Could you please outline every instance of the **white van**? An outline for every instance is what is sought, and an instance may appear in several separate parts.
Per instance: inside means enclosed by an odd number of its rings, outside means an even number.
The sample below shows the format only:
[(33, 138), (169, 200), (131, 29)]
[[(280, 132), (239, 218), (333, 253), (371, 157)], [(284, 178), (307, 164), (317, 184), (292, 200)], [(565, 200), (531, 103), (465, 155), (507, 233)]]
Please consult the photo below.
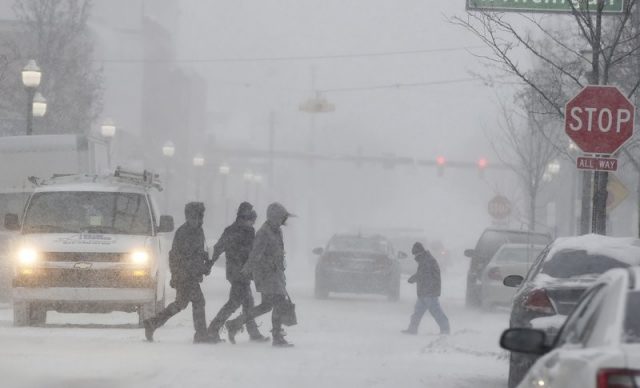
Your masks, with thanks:
[(164, 307), (165, 293), (165, 276), (167, 272), (170, 243), (164, 234), (173, 231), (173, 219), (169, 216), (158, 216), (158, 210), (151, 195), (152, 190), (161, 189), (151, 173), (135, 174), (118, 169), (113, 176), (73, 175), (54, 178), (41, 183), (30, 196), (20, 221), (16, 214), (5, 215), (5, 228), (21, 231), (11, 249), (14, 271), (12, 290), (15, 326), (45, 324), (47, 311), (105, 313), (115, 311), (138, 312), (140, 322)]

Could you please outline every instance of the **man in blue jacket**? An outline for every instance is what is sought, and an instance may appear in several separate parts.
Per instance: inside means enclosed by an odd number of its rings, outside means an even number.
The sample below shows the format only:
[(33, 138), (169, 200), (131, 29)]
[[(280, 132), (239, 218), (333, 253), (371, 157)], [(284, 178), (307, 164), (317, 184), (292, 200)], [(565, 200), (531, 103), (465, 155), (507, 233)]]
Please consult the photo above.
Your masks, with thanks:
[(424, 247), (421, 243), (417, 242), (412, 246), (412, 251), (418, 264), (418, 268), (416, 273), (408, 279), (409, 284), (417, 283), (417, 294), (418, 298), (416, 303), (414, 312), (411, 318), (409, 327), (401, 332), (408, 334), (417, 334), (419, 325), (424, 314), (428, 310), (439, 325), (441, 334), (449, 334), (450, 330), (449, 321), (442, 309), (439, 302), (439, 298), (441, 294), (441, 279), (439, 266), (435, 258)]

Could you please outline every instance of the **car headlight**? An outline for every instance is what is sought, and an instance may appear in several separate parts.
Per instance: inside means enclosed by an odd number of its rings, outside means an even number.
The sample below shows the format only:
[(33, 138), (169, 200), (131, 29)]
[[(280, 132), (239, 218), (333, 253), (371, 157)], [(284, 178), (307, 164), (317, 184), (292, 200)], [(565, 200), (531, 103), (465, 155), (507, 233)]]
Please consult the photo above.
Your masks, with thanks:
[(150, 256), (148, 252), (143, 250), (136, 250), (138, 251), (133, 251), (130, 255), (130, 259), (133, 264), (138, 265), (147, 265), (149, 262)]
[(32, 266), (36, 264), (39, 259), (39, 252), (32, 248), (25, 247), (19, 250), (17, 257), (19, 265), (24, 266)]

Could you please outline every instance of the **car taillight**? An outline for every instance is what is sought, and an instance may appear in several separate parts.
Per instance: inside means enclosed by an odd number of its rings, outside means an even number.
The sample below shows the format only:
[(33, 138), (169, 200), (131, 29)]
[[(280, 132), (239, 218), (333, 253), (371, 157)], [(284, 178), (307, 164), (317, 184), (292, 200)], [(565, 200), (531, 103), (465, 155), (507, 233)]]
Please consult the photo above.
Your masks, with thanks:
[(493, 267), (488, 270), (487, 275), (489, 279), (499, 281), (501, 282), (503, 279), (503, 277), (498, 267)]
[(524, 306), (526, 309), (540, 313), (552, 315), (556, 313), (552, 303), (544, 289), (534, 289), (527, 295)]
[(640, 384), (640, 370), (622, 369), (599, 369), (597, 376), (597, 388), (637, 388)]

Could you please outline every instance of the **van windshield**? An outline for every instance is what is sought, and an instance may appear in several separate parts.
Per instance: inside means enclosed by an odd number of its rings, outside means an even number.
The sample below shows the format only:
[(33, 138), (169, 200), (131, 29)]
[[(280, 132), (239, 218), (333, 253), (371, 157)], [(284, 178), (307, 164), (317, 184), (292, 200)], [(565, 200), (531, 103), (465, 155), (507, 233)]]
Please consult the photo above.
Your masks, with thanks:
[(134, 193), (106, 192), (76, 192), (47, 192), (34, 194), (29, 203), (25, 216), (23, 228), (23, 233), (96, 233), (115, 234), (148, 235), (152, 233), (152, 223), (148, 204), (145, 195)]

